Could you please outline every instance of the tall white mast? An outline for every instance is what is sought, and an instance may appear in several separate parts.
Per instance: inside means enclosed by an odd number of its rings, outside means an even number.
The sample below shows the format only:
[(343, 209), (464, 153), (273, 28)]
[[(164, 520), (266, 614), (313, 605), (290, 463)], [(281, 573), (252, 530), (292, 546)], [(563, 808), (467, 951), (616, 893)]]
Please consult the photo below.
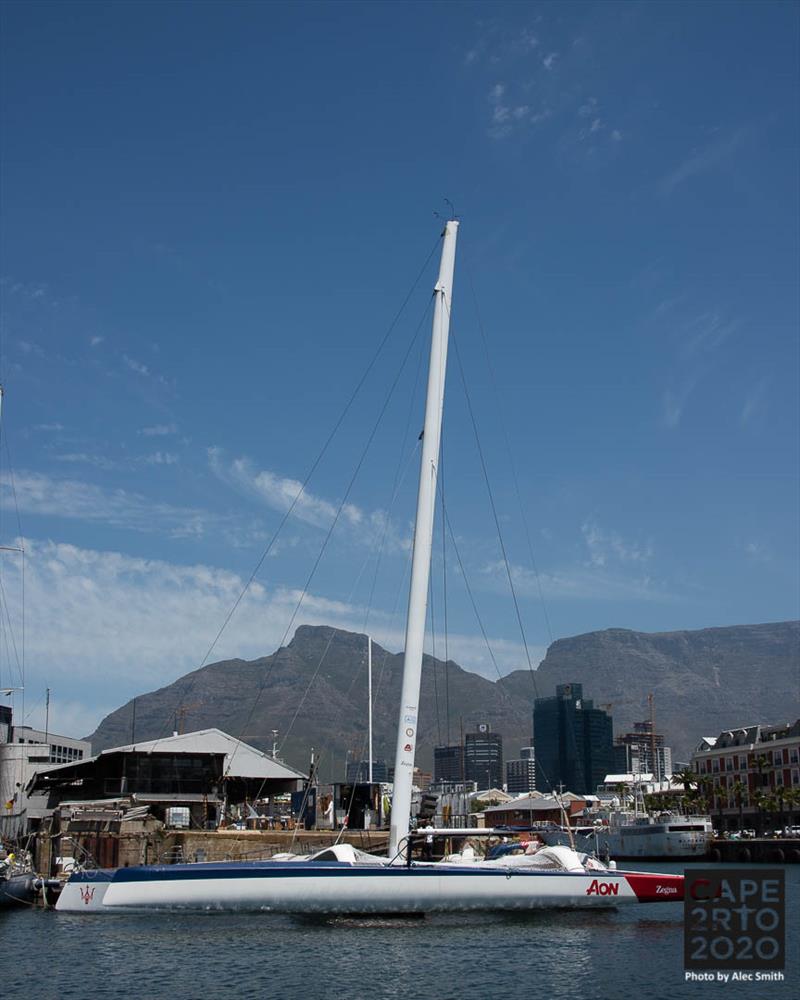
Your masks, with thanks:
[(430, 359), (413, 550), (410, 591), (405, 641), (404, 667), (396, 750), (389, 850), (389, 857), (397, 856), (408, 834), (415, 751), (418, 729), (419, 701), (436, 494), (453, 278), (458, 221), (450, 220), (445, 227), (439, 275), (434, 291), (435, 295)]

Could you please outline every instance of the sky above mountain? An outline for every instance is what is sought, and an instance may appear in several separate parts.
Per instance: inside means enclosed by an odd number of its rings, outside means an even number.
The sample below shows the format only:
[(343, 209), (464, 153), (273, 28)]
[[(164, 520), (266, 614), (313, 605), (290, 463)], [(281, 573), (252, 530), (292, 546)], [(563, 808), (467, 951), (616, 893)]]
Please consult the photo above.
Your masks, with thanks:
[[(460, 218), (444, 437), (444, 497), (452, 534), (437, 526), (428, 650), (439, 656), (448, 656), (489, 678), (540, 659), (551, 639), (611, 626), (656, 631), (800, 617), (798, 514), (798, 5), (789, 3), (331, 4), (6, 2), (2, 7), (1, 318), (2, 437), (0, 685), (19, 686), (24, 661), (27, 721), (41, 723), (45, 688), (52, 688), (51, 727), (86, 734), (106, 711), (209, 660), (268, 654), (304, 621), (371, 631), (386, 648), (401, 649), (432, 289), (447, 198)], [(526, 655), (470, 415), (472, 408), (528, 647)], [(253, 583), (216, 639), (252, 573)], [(312, 469), (306, 490), (280, 525)]]

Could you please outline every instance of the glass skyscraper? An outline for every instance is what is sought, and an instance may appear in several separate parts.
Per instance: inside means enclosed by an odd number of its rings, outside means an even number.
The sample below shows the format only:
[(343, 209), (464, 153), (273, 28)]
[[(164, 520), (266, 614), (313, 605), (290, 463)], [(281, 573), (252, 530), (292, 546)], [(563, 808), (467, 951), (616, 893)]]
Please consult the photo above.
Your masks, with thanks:
[(533, 731), (536, 762), (536, 789), (545, 793), (558, 788), (578, 794), (592, 794), (608, 773), (612, 773), (614, 764), (612, 718), (605, 710), (595, 708), (592, 701), (583, 699), (582, 684), (557, 685), (555, 697), (536, 699), (533, 716)]

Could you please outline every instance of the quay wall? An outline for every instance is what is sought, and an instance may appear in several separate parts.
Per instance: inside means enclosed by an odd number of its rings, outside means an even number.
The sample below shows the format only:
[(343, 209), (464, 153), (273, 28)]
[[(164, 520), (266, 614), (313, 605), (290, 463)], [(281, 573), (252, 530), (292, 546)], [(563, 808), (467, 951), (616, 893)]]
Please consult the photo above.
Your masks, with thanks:
[(758, 838), (742, 840), (720, 839), (712, 841), (707, 857), (711, 862), (736, 863), (800, 863), (800, 838)]

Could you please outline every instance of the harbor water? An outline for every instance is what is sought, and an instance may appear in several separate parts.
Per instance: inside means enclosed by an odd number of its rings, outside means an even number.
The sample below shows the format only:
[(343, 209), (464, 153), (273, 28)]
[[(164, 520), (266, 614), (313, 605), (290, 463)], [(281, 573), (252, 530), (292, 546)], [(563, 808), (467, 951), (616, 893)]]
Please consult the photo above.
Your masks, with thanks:
[[(787, 891), (785, 981), (752, 983), (685, 982), (683, 967), (683, 908), (681, 904), (641, 904), (604, 911), (545, 911), (521, 917), (490, 914), (454, 914), (407, 920), (303, 919), (271, 914), (177, 913), (84, 916), (29, 909), (0, 915), (0, 933), (6, 958), (0, 990), (2, 998), (68, 998), (143, 997), (176, 1000), (223, 997), (282, 998), (351, 998), (479, 997), (614, 998), (647, 996), (648, 1000), (676, 1000), (721, 995), (751, 1000), (800, 996), (800, 865), (785, 865)], [(684, 871), (684, 864), (639, 864), (637, 870)]]

